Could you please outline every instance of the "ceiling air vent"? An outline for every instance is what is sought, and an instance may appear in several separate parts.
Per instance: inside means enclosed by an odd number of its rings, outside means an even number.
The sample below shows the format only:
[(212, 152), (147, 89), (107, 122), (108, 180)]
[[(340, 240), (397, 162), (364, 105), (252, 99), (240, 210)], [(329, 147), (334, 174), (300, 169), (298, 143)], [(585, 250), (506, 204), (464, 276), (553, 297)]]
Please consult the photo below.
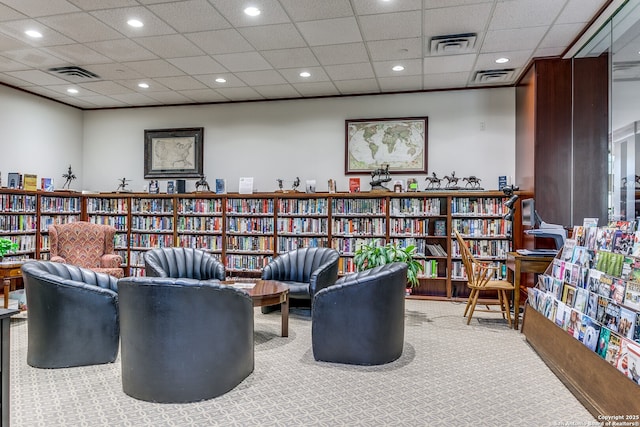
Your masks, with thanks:
[(50, 68), (48, 72), (62, 76), (68, 80), (73, 81), (82, 81), (100, 79), (98, 75), (80, 67), (76, 66), (67, 66), (61, 67)]
[(445, 35), (432, 37), (430, 41), (430, 53), (433, 55), (452, 55), (473, 52), (477, 38), (477, 33), (465, 33), (463, 34)]
[(490, 84), (505, 83), (510, 82), (514, 74), (514, 69), (499, 69), (495, 70), (485, 70), (477, 71), (472, 82), (478, 84)]

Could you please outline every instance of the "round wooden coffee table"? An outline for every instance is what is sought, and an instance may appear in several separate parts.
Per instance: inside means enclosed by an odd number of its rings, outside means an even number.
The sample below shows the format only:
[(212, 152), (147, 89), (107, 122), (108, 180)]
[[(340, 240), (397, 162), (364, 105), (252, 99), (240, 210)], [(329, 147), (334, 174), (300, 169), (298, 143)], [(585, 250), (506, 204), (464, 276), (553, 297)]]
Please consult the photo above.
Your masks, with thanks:
[[(289, 297), (288, 299), (289, 289), (287, 285), (278, 281), (257, 279), (255, 280), (245, 280), (239, 281), (229, 280), (220, 282), (223, 284), (232, 285), (237, 284), (237, 287), (248, 293), (252, 299), (254, 307), (270, 306), (280, 304), (281, 306), (281, 337), (288, 337)], [(249, 284), (255, 285), (249, 288)]]

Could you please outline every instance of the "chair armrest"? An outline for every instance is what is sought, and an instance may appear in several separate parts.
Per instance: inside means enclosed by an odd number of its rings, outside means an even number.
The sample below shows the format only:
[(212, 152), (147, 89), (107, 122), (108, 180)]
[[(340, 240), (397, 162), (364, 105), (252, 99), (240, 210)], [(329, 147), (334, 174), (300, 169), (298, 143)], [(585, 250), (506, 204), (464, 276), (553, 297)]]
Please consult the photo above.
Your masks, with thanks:
[(338, 274), (338, 263), (332, 260), (322, 265), (311, 274), (310, 278), (309, 291), (312, 298), (314, 294), (320, 290), (332, 285), (336, 282)]
[(122, 258), (120, 255), (114, 254), (106, 254), (101, 256), (101, 268), (118, 268), (121, 266), (122, 262)]
[(62, 257), (58, 256), (52, 256), (50, 259), (51, 262), (54, 262), (66, 264), (66, 259)]

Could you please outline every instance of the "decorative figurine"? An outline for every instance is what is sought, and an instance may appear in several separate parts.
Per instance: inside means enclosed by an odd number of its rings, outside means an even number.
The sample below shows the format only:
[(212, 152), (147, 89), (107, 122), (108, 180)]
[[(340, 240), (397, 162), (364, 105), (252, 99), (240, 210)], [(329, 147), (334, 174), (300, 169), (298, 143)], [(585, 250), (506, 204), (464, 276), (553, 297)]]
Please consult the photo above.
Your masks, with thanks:
[(475, 176), (468, 176), (470, 177), (465, 177), (464, 176), (463, 181), (467, 181), (467, 183), (465, 187), (470, 187), (470, 189), (477, 190), (484, 190), (482, 189), (484, 188), (480, 187), (480, 183), (481, 179), (480, 179)]
[(391, 181), (389, 174), (389, 165), (387, 164), (382, 168), (378, 168), (371, 172), (372, 181), (370, 183), (371, 187), (371, 191), (392, 191), (382, 184)]
[(283, 192), (283, 179), (278, 178), (276, 180), (278, 184), (278, 192)]
[(429, 190), (440, 189), (441, 185), (442, 179), (438, 178), (435, 172), (432, 172), (432, 176), (431, 177), (427, 176), (424, 181), (427, 181), (427, 185), (426, 190)]
[(203, 175), (195, 184), (196, 191), (201, 191), (200, 188), (201, 187), (207, 188), (206, 189), (206, 191), (210, 191), (210, 187), (207, 181), (206, 180), (206, 176)]
[(459, 189), (458, 185), (457, 184), (459, 180), (459, 178), (455, 176), (455, 171), (453, 171), (450, 176), (444, 176), (444, 178), (443, 179), (447, 181), (445, 188), (450, 190)]
[(116, 192), (121, 192), (119, 191), (126, 192), (127, 192), (126, 186), (128, 185), (129, 180), (123, 177), (124, 178), (119, 179), (119, 183), (120, 182), (116, 190)]
[(296, 189), (299, 187), (300, 183), (300, 178), (298, 177), (297, 176), (293, 183), (292, 188), (293, 191), (295, 192), (299, 191)]
[(149, 184), (148, 192), (151, 194), (158, 194), (159, 192), (159, 187), (158, 180), (151, 180)]
[(72, 180), (76, 179), (75, 175), (72, 171), (71, 165), (69, 165), (68, 171), (67, 173), (62, 175), (63, 178), (67, 178), (62, 188), (64, 189), (65, 187), (70, 190), (70, 185)]

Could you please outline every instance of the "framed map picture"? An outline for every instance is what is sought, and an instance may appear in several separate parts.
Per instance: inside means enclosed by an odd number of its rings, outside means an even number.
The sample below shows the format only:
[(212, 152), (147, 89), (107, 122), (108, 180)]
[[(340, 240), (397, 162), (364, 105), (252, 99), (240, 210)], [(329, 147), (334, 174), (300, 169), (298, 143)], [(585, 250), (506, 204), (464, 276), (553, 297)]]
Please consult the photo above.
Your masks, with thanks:
[(203, 173), (203, 138), (204, 128), (183, 128), (179, 129), (167, 129), (145, 130), (145, 156), (144, 179), (159, 178), (178, 178), (201, 177)]
[(412, 173), (427, 173), (427, 151), (428, 117), (411, 117), (409, 118), (360, 119), (345, 121), (345, 174), (358, 174), (369, 173), (386, 165), (389, 165), (389, 173), (401, 174)]

